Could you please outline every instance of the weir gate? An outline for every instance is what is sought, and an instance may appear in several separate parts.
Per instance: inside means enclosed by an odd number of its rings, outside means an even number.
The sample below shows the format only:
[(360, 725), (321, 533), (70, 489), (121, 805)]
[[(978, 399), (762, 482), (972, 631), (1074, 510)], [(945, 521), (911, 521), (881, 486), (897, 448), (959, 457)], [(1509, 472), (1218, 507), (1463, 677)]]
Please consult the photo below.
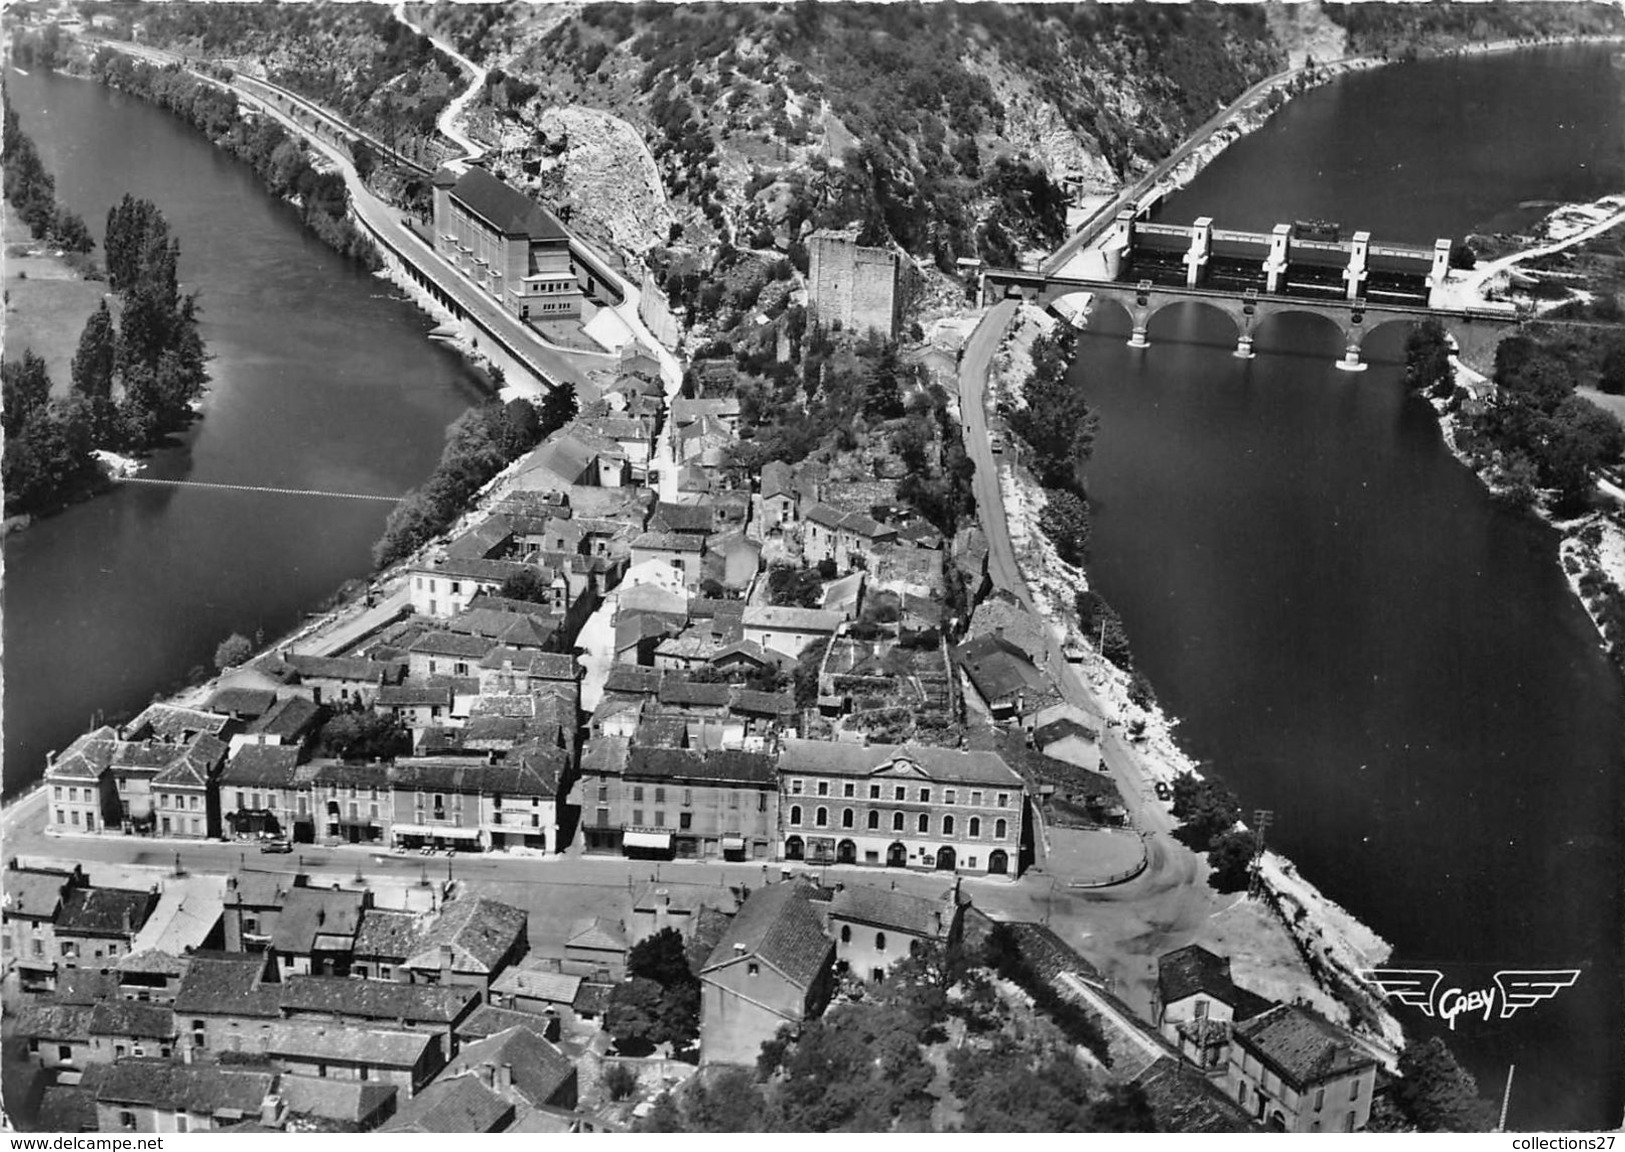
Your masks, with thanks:
[(1139, 220), (1134, 210), (1121, 211), (1097, 244), (1074, 260), (1098, 275), (1061, 277), (1035, 271), (985, 270), (981, 278), (983, 303), (1018, 297), (1048, 308), (1069, 296), (1117, 302), (1128, 313), (1134, 326), (1130, 346), (1146, 348), (1149, 320), (1163, 308), (1176, 303), (1201, 303), (1230, 315), (1238, 330), (1237, 357), (1251, 357), (1255, 329), (1271, 315), (1294, 312), (1323, 315), (1338, 325), (1345, 349), (1336, 366), (1348, 370), (1364, 369), (1360, 350), (1366, 334), (1387, 323), (1413, 324), (1430, 317), (1439, 321), (1465, 358), (1482, 364), (1520, 320), (1512, 306), (1446, 307), (1442, 301), (1451, 251), (1450, 240), (1440, 239), (1431, 247), (1373, 243), (1368, 232), (1358, 231), (1345, 241), (1338, 226), (1319, 223), (1277, 224), (1270, 233), (1222, 230), (1205, 216), (1187, 227)]

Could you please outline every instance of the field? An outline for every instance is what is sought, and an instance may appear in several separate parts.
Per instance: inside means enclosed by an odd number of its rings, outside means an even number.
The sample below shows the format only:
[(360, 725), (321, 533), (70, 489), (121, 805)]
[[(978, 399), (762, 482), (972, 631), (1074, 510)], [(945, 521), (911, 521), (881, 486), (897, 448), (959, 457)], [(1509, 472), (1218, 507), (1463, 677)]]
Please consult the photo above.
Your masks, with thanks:
[(29, 238), (27, 230), (6, 204), (4, 220), (5, 265), (4, 354), (11, 359), (30, 348), (46, 361), (53, 385), (53, 395), (65, 395), (70, 385), (70, 366), (85, 320), (90, 316), (106, 290), (106, 283), (81, 279), (76, 271)]

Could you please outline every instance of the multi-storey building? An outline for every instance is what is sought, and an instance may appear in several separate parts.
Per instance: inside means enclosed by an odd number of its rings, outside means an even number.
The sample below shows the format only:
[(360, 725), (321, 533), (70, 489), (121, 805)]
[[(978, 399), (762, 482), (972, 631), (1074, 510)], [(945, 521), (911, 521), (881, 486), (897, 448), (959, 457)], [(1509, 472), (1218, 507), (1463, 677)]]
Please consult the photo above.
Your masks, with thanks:
[(1225, 1087), (1241, 1106), (1260, 1123), (1271, 1130), (1298, 1132), (1351, 1132), (1363, 1129), (1370, 1115), (1377, 1061), (1345, 1030), (1299, 1005), (1280, 1005), (1232, 1027)]
[(786, 740), (779, 758), (783, 858), (833, 864), (857, 863), (993, 874), (1015, 874), (1021, 866), (1026, 797), (1024, 781), (997, 752), (965, 751), (924, 746), (861, 745), (803, 740)]
[(459, 176), (444, 168), (434, 178), (435, 249), (476, 285), (498, 300), (504, 309), (523, 320), (572, 318), (580, 315), (583, 296), (567, 233), (552, 214), (516, 189), (476, 165)]

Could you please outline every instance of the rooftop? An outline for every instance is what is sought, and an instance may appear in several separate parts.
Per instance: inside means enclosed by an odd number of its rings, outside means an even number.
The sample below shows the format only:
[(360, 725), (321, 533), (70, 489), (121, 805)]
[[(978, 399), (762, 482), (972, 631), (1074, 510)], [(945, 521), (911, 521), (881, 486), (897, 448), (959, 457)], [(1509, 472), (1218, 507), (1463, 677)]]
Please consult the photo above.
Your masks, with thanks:
[(954, 893), (950, 890), (937, 899), (916, 896), (897, 891), (862, 885), (848, 885), (837, 891), (829, 906), (829, 916), (884, 928), (890, 928), (916, 936), (945, 939), (951, 931), (956, 910)]
[(568, 234), (553, 215), (523, 192), (507, 184), (481, 167), (471, 166), (451, 188), (451, 195), (505, 236), (527, 236), (533, 240), (560, 241), (568, 239)]
[(370, 1019), (451, 1024), (480, 1001), (478, 989), (452, 985), (411, 984), (324, 976), (292, 975), (282, 984), (281, 1007), (284, 1016), (295, 1012), (319, 1013)]
[(144, 925), (159, 897), (152, 891), (87, 887), (73, 889), (68, 892), (56, 922), (58, 933), (102, 935), (132, 935)]
[(812, 906), (809, 887), (794, 881), (768, 885), (750, 894), (705, 963), (701, 973), (708, 973), (747, 957), (769, 964), (794, 984), (804, 988), (810, 987), (829, 963), (833, 953), (834, 943), (825, 935), (821, 916)]
[(1375, 1063), (1373, 1058), (1357, 1046), (1350, 1034), (1311, 1011), (1298, 1005), (1280, 1005), (1235, 1026), (1232, 1034), (1301, 1090), (1313, 1085)]
[(293, 785), (301, 750), (295, 745), (267, 744), (243, 744), (228, 762), (220, 778), (220, 787), (243, 786), (279, 788)]
[(1022, 778), (1011, 769), (999, 753), (988, 751), (965, 751), (921, 745), (850, 744), (798, 739), (784, 741), (779, 761), (779, 773), (827, 774), (856, 776), (885, 775), (913, 776), (920, 779), (950, 783), (984, 784), (1019, 792), (1023, 786)]
[(264, 953), (196, 953), (191, 959), (174, 1001), (174, 1011), (185, 1015), (238, 1015), (248, 1017), (275, 1018), (279, 1016), (280, 987), (261, 983), (266, 958)]
[[(261, 1043), (267, 1055), (400, 1068), (413, 1068), (423, 1057), (426, 1049), (439, 1042), (434, 1033), (374, 1028), (351, 1028), (311, 1021), (283, 1021), (269, 1027), (262, 1035)], [(346, 980), (347, 983), (362, 984), (371, 982)]]
[(272, 948), (279, 953), (297, 955), (311, 952), (317, 934), (353, 937), (358, 926), (362, 910), (366, 903), (366, 895), (360, 891), (294, 887), (286, 894), (271, 942)]
[(506, 1128), (513, 1118), (514, 1105), (485, 1086), (476, 1076), (461, 1076), (450, 1080), (440, 1079), (431, 1084), (408, 1103), (382, 1128), (382, 1132), (420, 1132), (458, 1134), (495, 1132)]

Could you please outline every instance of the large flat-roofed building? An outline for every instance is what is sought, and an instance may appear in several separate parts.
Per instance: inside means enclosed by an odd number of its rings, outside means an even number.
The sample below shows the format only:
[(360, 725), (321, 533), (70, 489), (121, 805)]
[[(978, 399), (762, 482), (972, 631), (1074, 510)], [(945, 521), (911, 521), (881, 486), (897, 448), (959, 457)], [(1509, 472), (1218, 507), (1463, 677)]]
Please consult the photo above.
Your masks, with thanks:
[(482, 168), (472, 167), (460, 176), (443, 168), (434, 179), (434, 229), (436, 250), (466, 277), (501, 302), (502, 306), (522, 320), (576, 318), (582, 311), (583, 292), (571, 253), (569, 235), (551, 212)]

